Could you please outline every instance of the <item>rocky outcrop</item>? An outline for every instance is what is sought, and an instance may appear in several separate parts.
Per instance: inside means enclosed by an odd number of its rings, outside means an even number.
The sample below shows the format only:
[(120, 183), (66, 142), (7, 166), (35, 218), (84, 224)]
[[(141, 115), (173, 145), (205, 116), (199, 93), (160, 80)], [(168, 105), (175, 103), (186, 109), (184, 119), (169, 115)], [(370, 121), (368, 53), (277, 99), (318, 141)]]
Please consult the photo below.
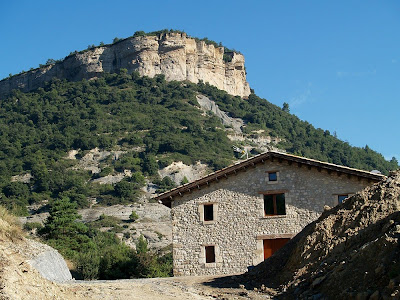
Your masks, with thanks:
[(220, 119), (223, 125), (227, 127), (232, 127), (233, 131), (236, 133), (242, 133), (241, 127), (244, 125), (244, 121), (242, 119), (238, 118), (232, 118), (225, 112), (220, 110), (217, 104), (213, 101), (207, 97), (203, 95), (197, 95), (196, 98), (201, 107), (204, 111), (209, 111), (211, 112)]
[(47, 245), (31, 240), (26, 240), (30, 244), (31, 252), (31, 259), (27, 261), (33, 267), (45, 278), (51, 281), (60, 282), (65, 282), (73, 279), (64, 259), (58, 251), (51, 247)]
[(54, 78), (76, 81), (84, 79), (91, 79), (97, 77), (104, 72), (117, 72), (122, 68), (127, 69), (129, 74), (136, 70), (142, 76), (153, 77), (158, 74), (164, 74), (168, 81), (175, 80), (182, 81), (186, 80), (196, 83), (201, 80), (210, 84), (233, 95), (244, 97), (250, 95), (250, 89), (246, 79), (246, 73), (244, 65), (244, 55), (233, 52), (231, 62), (225, 62), (223, 58), (225, 48), (207, 44), (203, 41), (187, 37), (185, 33), (167, 33), (156, 36), (143, 36), (128, 38), (114, 44), (97, 47), (83, 52), (70, 55), (60, 62), (20, 74), (0, 81), (0, 98), (6, 96), (14, 89), (19, 89), (26, 92), (39, 88), (46, 82)]

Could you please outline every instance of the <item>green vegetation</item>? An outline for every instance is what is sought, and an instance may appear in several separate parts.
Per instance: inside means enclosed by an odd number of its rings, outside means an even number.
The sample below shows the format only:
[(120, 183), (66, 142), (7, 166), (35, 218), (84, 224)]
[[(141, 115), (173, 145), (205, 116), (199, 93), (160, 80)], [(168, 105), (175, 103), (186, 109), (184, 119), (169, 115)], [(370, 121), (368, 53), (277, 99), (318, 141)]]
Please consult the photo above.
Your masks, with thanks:
[[(26, 214), (23, 208), (28, 204), (66, 196), (80, 207), (88, 206), (87, 197), (98, 197), (99, 201), (105, 204), (128, 203), (136, 200), (144, 183), (144, 175), (157, 181), (158, 159), (168, 161), (181, 160), (188, 164), (201, 160), (218, 169), (232, 162), (233, 154), (230, 142), (216, 117), (203, 116), (195, 104), (196, 86), (191, 84), (184, 85), (178, 82), (166, 82), (162, 74), (154, 78), (140, 77), (137, 73), (129, 74), (123, 71), (119, 74), (105, 74), (103, 78), (92, 81), (70, 82), (54, 80), (32, 93), (15, 92), (0, 104), (0, 188), (3, 194), (0, 202), (20, 214)], [(118, 184), (101, 186), (88, 180), (100, 175), (93, 175), (86, 171), (78, 171), (73, 168), (76, 161), (65, 159), (66, 153), (72, 149), (81, 149), (77, 156), (84, 156), (86, 151), (96, 147), (107, 149), (125, 149), (129, 151), (116, 160), (111, 158), (107, 160), (109, 168), (103, 170), (100, 176), (116, 171), (131, 170), (133, 175)], [(30, 172), (34, 176), (30, 183), (11, 182), (11, 176)], [(140, 152), (129, 150), (134, 147), (144, 148)]]
[(119, 240), (114, 232), (101, 232), (98, 228), (103, 226), (123, 229), (117, 223), (117, 219), (113, 217), (102, 215), (98, 220), (86, 225), (79, 221), (80, 217), (77, 213), (76, 205), (67, 198), (55, 200), (51, 205), (50, 215), (44, 226), (40, 231), (41, 236), (45, 239), (47, 243), (59, 250), (64, 256), (72, 260), (76, 265), (76, 269), (84, 279), (109, 279), (172, 276), (172, 260), (170, 254), (164, 255), (149, 252), (147, 246), (147, 241), (141, 236), (137, 244), (136, 252)]
[[(79, 207), (88, 207), (88, 197), (95, 197), (105, 205), (135, 202), (140, 195), (140, 188), (144, 186), (146, 177), (158, 185), (160, 193), (176, 186), (169, 177), (158, 179), (157, 170), (177, 160), (189, 164), (199, 161), (209, 164), (215, 170), (227, 166), (235, 158), (231, 143), (217, 118), (211, 115), (203, 115), (199, 109), (195, 96), (199, 92), (215, 100), (219, 107), (234, 117), (242, 118), (246, 123), (245, 132), (251, 135), (253, 131), (263, 129), (267, 135), (283, 139), (278, 146), (294, 154), (366, 170), (378, 169), (385, 174), (399, 166), (395, 158), (388, 162), (378, 153), (366, 146), (362, 148), (353, 147), (331, 135), (328, 131), (319, 129), (289, 113), (289, 108), (286, 104), (282, 109), (253, 94), (246, 100), (232, 96), (208, 84), (200, 83), (196, 85), (191, 83), (167, 82), (162, 74), (154, 78), (140, 77), (137, 73), (127, 74), (126, 70), (121, 70), (120, 74), (106, 74), (101, 78), (91, 81), (72, 82), (53, 80), (44, 87), (30, 93), (15, 92), (0, 104), (0, 188), (2, 193), (0, 203), (15, 213), (22, 215), (27, 215), (26, 205), (42, 201), (67, 197)], [(78, 157), (84, 156), (86, 151), (97, 147), (110, 150), (114, 148), (127, 151), (117, 159), (110, 157), (104, 160), (100, 175), (74, 169), (75, 161), (63, 158), (70, 149), (79, 149)], [(91, 183), (90, 179), (101, 177), (130, 169), (133, 175), (114, 185)], [(30, 172), (34, 176), (30, 183), (11, 182), (11, 176)], [(133, 148), (143, 149), (133, 152)]]
[(189, 181), (185, 175), (183, 178), (184, 179), (182, 179), (180, 184), (183, 185), (189, 183)]
[(133, 222), (134, 222), (139, 219), (139, 217), (137, 213), (133, 210), (129, 217), (129, 219)]

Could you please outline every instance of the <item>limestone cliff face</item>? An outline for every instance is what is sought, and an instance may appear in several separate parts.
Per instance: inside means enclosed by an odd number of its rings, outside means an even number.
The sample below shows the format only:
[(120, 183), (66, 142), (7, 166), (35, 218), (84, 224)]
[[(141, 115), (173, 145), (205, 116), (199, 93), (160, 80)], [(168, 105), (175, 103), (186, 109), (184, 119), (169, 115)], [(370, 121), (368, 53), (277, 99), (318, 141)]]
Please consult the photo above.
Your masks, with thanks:
[(233, 53), (232, 62), (223, 62), (224, 48), (208, 45), (203, 41), (197, 41), (183, 33), (168, 33), (157, 36), (144, 36), (125, 39), (117, 43), (91, 49), (82, 53), (78, 53), (68, 56), (61, 62), (43, 67), (0, 81), (0, 98), (10, 93), (12, 89), (19, 89), (26, 92), (37, 88), (53, 78), (65, 79), (74, 81), (95, 78), (103, 72), (117, 72), (122, 68), (126, 68), (129, 73), (137, 71), (142, 75), (152, 77), (158, 74), (164, 74), (168, 81), (175, 80), (182, 81), (186, 80), (196, 83), (201, 80), (210, 84), (233, 95), (244, 97), (250, 95), (250, 89), (246, 79), (246, 74), (244, 66), (244, 55)]

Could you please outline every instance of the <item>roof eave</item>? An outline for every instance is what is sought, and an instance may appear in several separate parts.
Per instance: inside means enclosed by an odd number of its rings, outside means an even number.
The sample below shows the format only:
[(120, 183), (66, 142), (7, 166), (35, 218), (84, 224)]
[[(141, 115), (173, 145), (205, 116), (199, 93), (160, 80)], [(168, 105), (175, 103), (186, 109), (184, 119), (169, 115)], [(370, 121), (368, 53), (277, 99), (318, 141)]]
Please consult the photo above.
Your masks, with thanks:
[(195, 181), (183, 185), (161, 194), (154, 198), (170, 208), (173, 197), (178, 195), (181, 196), (196, 189), (199, 189), (203, 186), (208, 184), (213, 181), (218, 181), (218, 179), (227, 178), (228, 175), (235, 174), (245, 170), (249, 167), (255, 167), (256, 164), (263, 163), (268, 159), (274, 159), (290, 161), (301, 164), (337, 172), (364, 178), (375, 181), (379, 181), (385, 177), (384, 175), (371, 173), (366, 171), (351, 168), (301, 157), (284, 153), (269, 151), (270, 152), (263, 153), (249, 159), (222, 169), (208, 175)]

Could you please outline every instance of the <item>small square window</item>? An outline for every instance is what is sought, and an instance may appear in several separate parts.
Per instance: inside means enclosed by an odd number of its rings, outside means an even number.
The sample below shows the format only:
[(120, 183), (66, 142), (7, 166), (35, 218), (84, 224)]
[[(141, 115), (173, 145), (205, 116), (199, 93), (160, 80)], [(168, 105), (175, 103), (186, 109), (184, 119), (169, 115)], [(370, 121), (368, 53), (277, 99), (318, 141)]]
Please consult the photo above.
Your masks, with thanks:
[(215, 246), (205, 246), (205, 253), (206, 259), (206, 263), (215, 263), (216, 259), (215, 261)]
[(269, 172), (268, 175), (268, 181), (277, 181), (278, 175), (277, 177), (277, 172)]
[(277, 215), (286, 215), (285, 200), (285, 195), (284, 193), (281, 193), (277, 194), (272, 194), (264, 195), (264, 212), (266, 216)]
[(206, 204), (202, 207), (204, 207), (204, 221), (213, 221), (214, 219), (214, 205), (212, 204)]
[(338, 195), (338, 202), (339, 204), (343, 203), (344, 200), (348, 198), (349, 195), (348, 194), (344, 194), (342, 195)]

